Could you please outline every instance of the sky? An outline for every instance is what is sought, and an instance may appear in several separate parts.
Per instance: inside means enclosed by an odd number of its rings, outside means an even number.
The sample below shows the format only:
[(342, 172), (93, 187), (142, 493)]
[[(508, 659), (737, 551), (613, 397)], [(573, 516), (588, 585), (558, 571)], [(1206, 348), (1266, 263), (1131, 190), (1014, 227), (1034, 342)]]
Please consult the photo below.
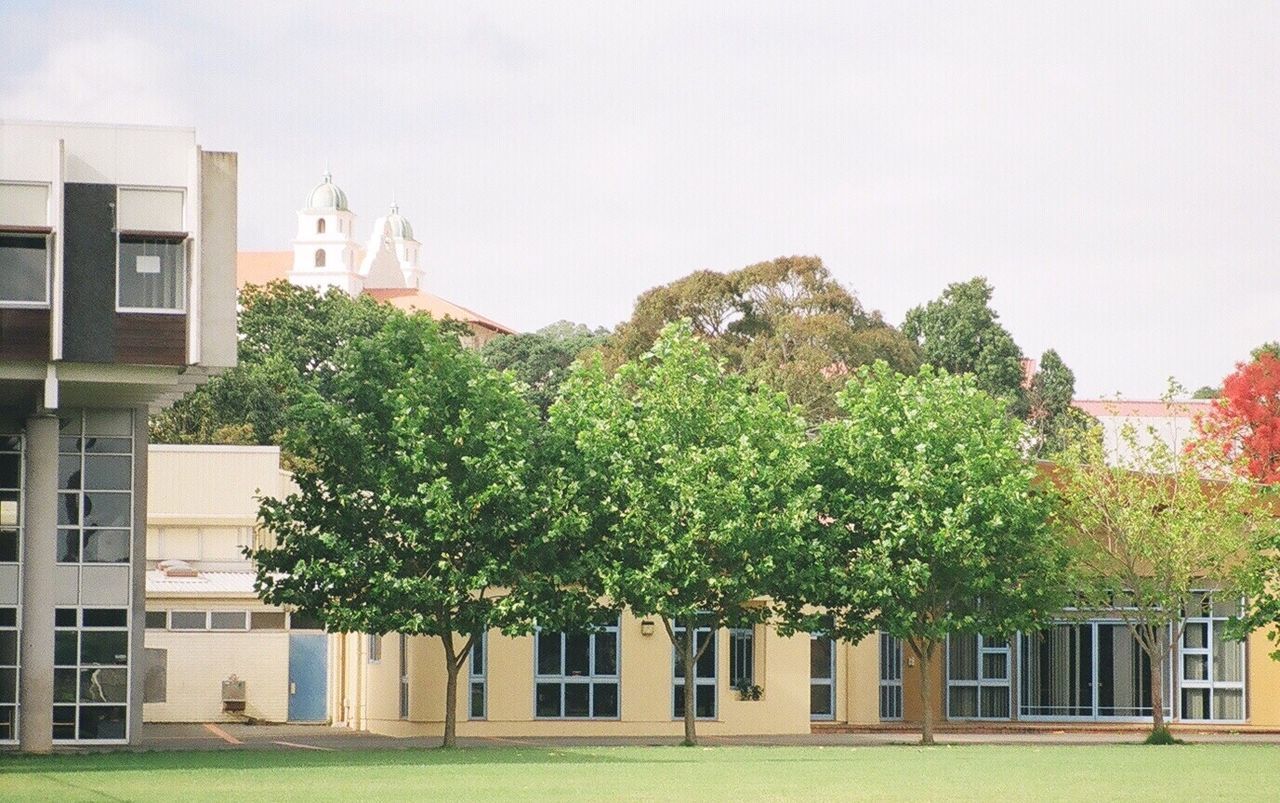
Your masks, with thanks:
[(783, 255), (819, 255), (838, 279), (892, 323), (954, 282), (984, 274), (996, 288), (993, 306), (1028, 356), (1055, 347), (1076, 373), (1078, 396), (1159, 397), (1171, 375), (1190, 388), (1217, 384), (1256, 344), (1280, 338), (1280, 58), (1280, 5), (1248, 2), (885, 3), (289, 2), (91, 3), (8, 0), (0, 5), (0, 118), (194, 126), (203, 148), (239, 152), (241, 250), (289, 250), (298, 209), (327, 166), (350, 198), (361, 240), (394, 199), (422, 242), (429, 290), (523, 331), (563, 319), (610, 327), (628, 316), (638, 293), (698, 269), (731, 270)]

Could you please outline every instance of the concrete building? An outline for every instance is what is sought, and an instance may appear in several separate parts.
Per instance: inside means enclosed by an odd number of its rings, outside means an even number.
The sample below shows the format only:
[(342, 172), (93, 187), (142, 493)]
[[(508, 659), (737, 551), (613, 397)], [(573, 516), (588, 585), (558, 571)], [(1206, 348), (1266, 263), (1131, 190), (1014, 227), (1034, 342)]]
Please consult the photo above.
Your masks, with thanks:
[(479, 347), (512, 329), (427, 291), (427, 272), (421, 267), (422, 244), (416, 239), (411, 225), (393, 201), (387, 214), (375, 219), (367, 244), (362, 249), (355, 237), (356, 215), (350, 210), (346, 193), (335, 184), (327, 171), (297, 213), (298, 221), (292, 251), (243, 252), (238, 256), (240, 286), (285, 279), (300, 286), (324, 290), (335, 287), (352, 296), (364, 294), (407, 311), (427, 312), (437, 319), (452, 319), (466, 324), (473, 331), (468, 346)]
[(142, 713), (143, 578), (147, 503), (147, 411), (168, 404), (235, 360), (236, 155), (202, 150), (192, 129), (0, 122), (0, 741), (31, 751), (48, 751), (54, 744), (127, 743), (136, 736)]

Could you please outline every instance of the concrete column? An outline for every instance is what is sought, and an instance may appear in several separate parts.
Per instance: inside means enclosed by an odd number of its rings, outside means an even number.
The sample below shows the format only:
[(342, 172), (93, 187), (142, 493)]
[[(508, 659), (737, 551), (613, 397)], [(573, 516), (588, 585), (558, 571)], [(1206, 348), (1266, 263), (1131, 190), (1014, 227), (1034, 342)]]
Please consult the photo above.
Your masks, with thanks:
[(134, 465), (133, 488), (133, 519), (130, 605), (131, 611), (131, 627), (129, 651), (130, 703), (127, 715), (128, 738), (130, 743), (137, 743), (142, 732), (144, 689), (147, 665), (145, 647), (145, 587), (149, 436), (148, 427), (148, 411), (146, 407), (138, 407), (133, 412), (133, 447)]
[(26, 423), (23, 527), (22, 538), (22, 615), (21, 628), (19, 742), (25, 752), (49, 752), (52, 748), (52, 730), (55, 592), (57, 475), (59, 421), (52, 412), (31, 416)]

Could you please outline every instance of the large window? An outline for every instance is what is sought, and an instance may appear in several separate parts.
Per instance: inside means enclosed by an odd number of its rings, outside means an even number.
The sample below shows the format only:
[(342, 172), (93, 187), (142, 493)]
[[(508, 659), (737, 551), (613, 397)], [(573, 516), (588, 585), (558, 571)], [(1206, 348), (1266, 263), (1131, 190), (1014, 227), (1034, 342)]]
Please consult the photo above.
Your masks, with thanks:
[(487, 715), (487, 633), (480, 633), (474, 638), (469, 662), (468, 713), (470, 719), (485, 719)]
[(0, 741), (13, 741), (17, 739), (18, 665), (18, 644), (17, 611), (16, 607), (0, 607)]
[(21, 494), (23, 469), (22, 460), (22, 440), (20, 436), (0, 434), (0, 563), (11, 563), (19, 561), (21, 521)]
[[(1022, 635), (1020, 649), (1020, 714), (1021, 718), (1114, 720), (1121, 719), (1144, 719), (1151, 716), (1150, 660), (1124, 622), (1101, 620), (1056, 623), (1039, 632)], [(1167, 674), (1163, 682), (1166, 708), (1169, 703), (1169, 683)]]
[(754, 657), (755, 641), (753, 628), (736, 628), (729, 631), (729, 665), (730, 685), (735, 688), (742, 689), (756, 684), (754, 668)]
[(122, 741), (127, 738), (127, 708), (129, 692), (129, 645), (128, 610), (123, 608), (56, 608), (55, 613), (53, 739), (58, 740), (97, 740)]
[(1010, 715), (1010, 646), (1009, 640), (970, 634), (951, 635), (948, 640), (948, 719), (1008, 719)]
[(57, 559), (59, 563), (129, 563), (131, 550), (133, 457), (132, 412), (115, 410), (75, 412), (62, 417), (59, 444), (59, 481)]
[(160, 312), (181, 312), (185, 309), (186, 287), (187, 233), (184, 227), (184, 194), (181, 190), (156, 188), (120, 188), (117, 201), (118, 255), (117, 262), (117, 309), (125, 311)]
[(559, 632), (539, 631), (536, 636), (535, 677), (535, 715), (540, 718), (617, 718), (619, 713), (619, 631), (616, 620), (594, 632)]
[(50, 187), (46, 184), (32, 184), (0, 182), (0, 306), (25, 307), (47, 307), (49, 299), (50, 237), (48, 202)]
[[(702, 656), (695, 663), (694, 680), (695, 716), (702, 719), (714, 719), (717, 715), (717, 647), (714, 631), (708, 626), (700, 626), (695, 629), (695, 651), (709, 640), (710, 642)], [(683, 719), (685, 712), (684, 683), (684, 661), (679, 649), (673, 649), (673, 719)], [(678, 638), (682, 638), (685, 631), (684, 625), (678, 625), (673, 629)]]
[(1180, 676), (1181, 718), (1185, 720), (1210, 721), (1241, 721), (1245, 719), (1244, 675), (1245, 671), (1244, 643), (1226, 639), (1224, 632), (1226, 620), (1240, 613), (1239, 600), (1215, 600), (1208, 593), (1197, 594), (1196, 603), (1188, 613), (1180, 646)]
[(903, 645), (901, 640), (882, 631), (879, 635), (880, 693), (879, 710), (880, 720), (901, 720), (903, 716)]
[(402, 632), (399, 636), (399, 718), (408, 720), (410, 711), (410, 698), (409, 675), (408, 636)]
[(833, 720), (835, 715), (836, 642), (828, 636), (813, 633), (810, 639), (810, 712), (812, 720)]

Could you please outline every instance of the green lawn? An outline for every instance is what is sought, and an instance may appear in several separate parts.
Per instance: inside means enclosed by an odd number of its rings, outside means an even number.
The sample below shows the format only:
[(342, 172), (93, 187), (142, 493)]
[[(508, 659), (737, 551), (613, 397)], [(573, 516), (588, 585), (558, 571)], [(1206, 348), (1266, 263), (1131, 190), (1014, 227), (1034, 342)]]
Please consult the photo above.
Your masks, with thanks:
[(936, 800), (1094, 799), (1141, 800), (1275, 799), (1280, 786), (1280, 746), (1202, 745), (1154, 748), (1131, 745), (1081, 746), (877, 747), (653, 747), (365, 751), (359, 752), (260, 751), (126, 753), (43, 757), (0, 756), (0, 800), (164, 800), (176, 803), (204, 800), (344, 800), (359, 803), (386, 803), (393, 800), (656, 799), (772, 799), (825, 800), (841, 798)]

